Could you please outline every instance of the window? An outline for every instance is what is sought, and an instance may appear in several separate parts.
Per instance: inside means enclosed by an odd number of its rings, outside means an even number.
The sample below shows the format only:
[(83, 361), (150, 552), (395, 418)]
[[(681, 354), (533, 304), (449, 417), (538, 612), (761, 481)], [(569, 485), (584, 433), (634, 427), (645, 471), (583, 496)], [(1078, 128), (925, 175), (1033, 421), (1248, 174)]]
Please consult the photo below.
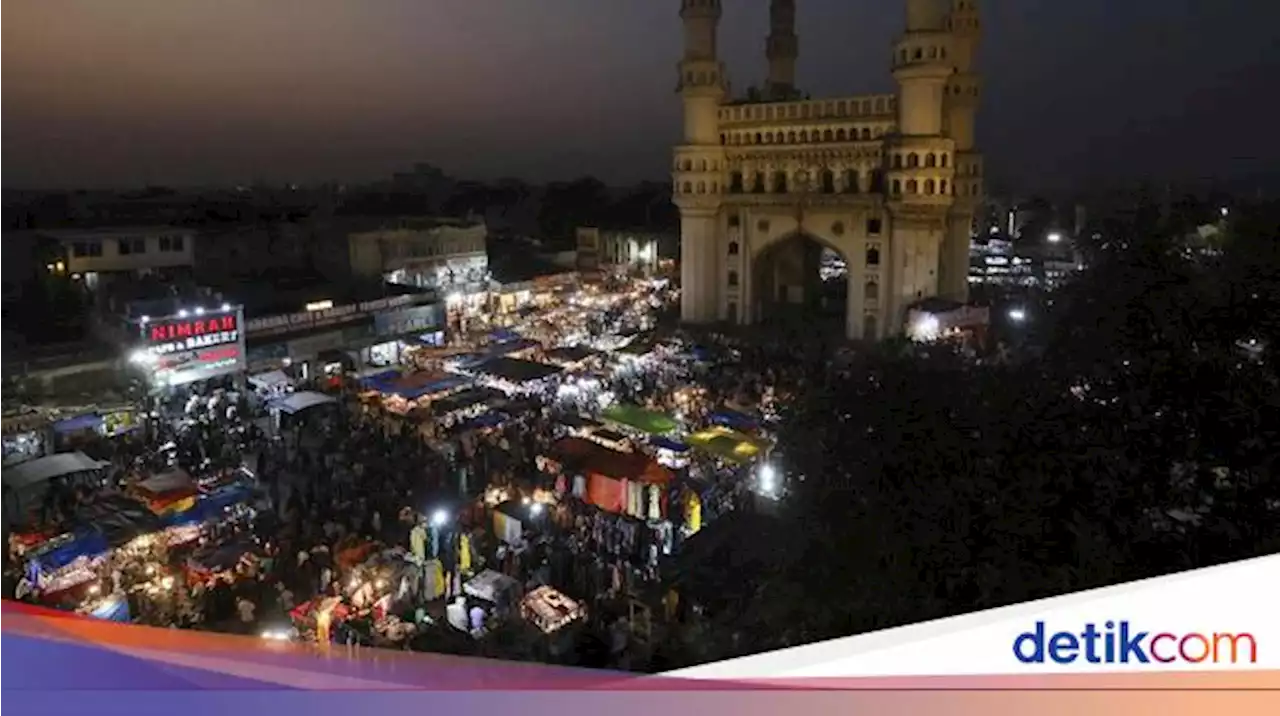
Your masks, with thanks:
[(932, 153), (930, 153), (925, 156), (925, 166), (930, 168), (935, 167), (936, 163), (936, 156)]
[(866, 265), (870, 267), (879, 266), (880, 264), (880, 250), (876, 247), (869, 247), (866, 251), (865, 255), (866, 257)]
[(895, 178), (892, 182), (892, 195), (901, 195), (902, 192), (901, 181)]
[(741, 171), (733, 171), (730, 176), (730, 193), (743, 193), (743, 176)]
[(864, 289), (864, 298), (867, 300), (878, 300), (878, 286), (877, 282), (873, 280), (870, 280), (866, 282)]
[(821, 175), (822, 193), (835, 193), (835, 182), (834, 173), (828, 169), (824, 169)]
[(787, 173), (780, 171), (775, 173), (774, 182), (774, 189), (776, 193), (788, 193)]
[(906, 193), (913, 195), (918, 193), (919, 189), (917, 180), (913, 179), (909, 179), (906, 184)]
[(145, 254), (146, 250), (145, 239), (137, 238), (135, 239), (117, 239), (117, 246), (119, 255)]
[(184, 237), (181, 235), (160, 236), (159, 243), (159, 250), (162, 252), (180, 252), (184, 250)]
[(867, 235), (880, 235), (882, 228), (882, 221), (878, 218), (873, 218), (867, 220)]
[(731, 241), (728, 245), (728, 255), (733, 256), (737, 256), (740, 252), (740, 248), (739, 243), (735, 241)]
[(75, 257), (102, 257), (102, 247), (101, 243), (95, 242), (75, 242), (72, 247), (72, 252)]
[(845, 170), (844, 183), (844, 191), (847, 193), (859, 193), (859, 175), (857, 170)]
[(756, 172), (753, 184), (753, 193), (765, 193), (765, 176), (763, 172)]
[(738, 287), (739, 283), (739, 279), (738, 272), (733, 270), (728, 271), (728, 287)]
[(918, 168), (919, 164), (919, 157), (915, 152), (908, 154), (907, 159), (907, 168)]
[[(738, 228), (740, 225), (740, 218), (738, 214), (734, 213), (729, 215), (728, 220), (728, 224), (729, 228)], [(731, 253), (736, 253), (736, 251), (731, 251)]]

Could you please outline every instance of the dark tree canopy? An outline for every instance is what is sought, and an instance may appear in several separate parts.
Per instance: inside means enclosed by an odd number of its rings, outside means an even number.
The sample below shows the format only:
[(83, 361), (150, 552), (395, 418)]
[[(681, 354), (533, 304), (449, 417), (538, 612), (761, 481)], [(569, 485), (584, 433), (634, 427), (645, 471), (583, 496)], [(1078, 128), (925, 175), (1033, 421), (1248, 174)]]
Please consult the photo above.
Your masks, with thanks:
[(1275, 476), (1280, 440), (1280, 385), (1276, 370), (1276, 320), (1280, 313), (1280, 233), (1275, 206), (1241, 210), (1225, 223), (1221, 252), (1190, 249), (1178, 228), (1145, 210), (1109, 226), (1100, 245), (1089, 247), (1093, 266), (1055, 295), (1033, 358), (977, 365), (943, 348), (922, 355), (896, 347), (858, 356), (843, 370), (816, 371), (787, 409), (778, 447), (795, 482), (784, 517), (803, 526), (807, 546), (761, 586), (760, 608), (742, 613), (735, 627), (753, 640), (732, 650), (751, 651), (946, 616), (1280, 551), (1280, 483)]

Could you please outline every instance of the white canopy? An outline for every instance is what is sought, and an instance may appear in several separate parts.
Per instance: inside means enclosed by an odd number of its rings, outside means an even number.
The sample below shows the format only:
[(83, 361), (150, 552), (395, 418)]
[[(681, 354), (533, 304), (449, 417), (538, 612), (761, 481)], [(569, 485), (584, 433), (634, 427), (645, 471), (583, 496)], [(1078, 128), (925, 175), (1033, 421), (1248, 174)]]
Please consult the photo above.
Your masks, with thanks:
[(316, 406), (337, 403), (336, 399), (324, 394), (312, 391), (294, 393), (283, 399), (274, 403), (283, 413), (291, 415)]
[(94, 460), (83, 453), (77, 452), (59, 453), (35, 459), (4, 470), (0, 477), (4, 487), (18, 489), (44, 482), (63, 476), (100, 469), (109, 465), (109, 462)]
[(249, 382), (260, 389), (269, 389), (290, 384), (292, 380), (283, 371), (276, 370), (248, 377)]
[(485, 570), (463, 585), (464, 593), (475, 598), (494, 603), (499, 603), (504, 600), (507, 595), (519, 589), (519, 582), (509, 576), (493, 570)]

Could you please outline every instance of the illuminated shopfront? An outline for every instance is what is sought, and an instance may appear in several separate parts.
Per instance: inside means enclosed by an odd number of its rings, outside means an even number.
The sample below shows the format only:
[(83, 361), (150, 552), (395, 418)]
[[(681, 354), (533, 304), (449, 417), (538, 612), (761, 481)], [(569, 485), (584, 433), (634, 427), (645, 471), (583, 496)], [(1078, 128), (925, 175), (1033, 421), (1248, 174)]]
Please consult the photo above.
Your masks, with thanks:
[(202, 308), (184, 309), (174, 315), (157, 318), (144, 317), (139, 321), (141, 345), (131, 358), (132, 362), (149, 370), (152, 384), (158, 386), (179, 386), (220, 376), (242, 372), (247, 368), (242, 307), (223, 305), (220, 309), (212, 310)]

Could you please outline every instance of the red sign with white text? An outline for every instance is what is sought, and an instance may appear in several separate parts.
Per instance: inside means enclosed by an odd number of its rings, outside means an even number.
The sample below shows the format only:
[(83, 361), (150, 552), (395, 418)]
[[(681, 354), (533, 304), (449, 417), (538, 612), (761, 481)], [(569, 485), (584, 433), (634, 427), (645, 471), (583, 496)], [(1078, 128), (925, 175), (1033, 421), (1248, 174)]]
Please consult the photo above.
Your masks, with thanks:
[(242, 370), (245, 365), (245, 354), (242, 312), (239, 307), (229, 310), (194, 316), (172, 316), (148, 321), (141, 327), (145, 350), (154, 357), (157, 382), (172, 385), (179, 385)]

